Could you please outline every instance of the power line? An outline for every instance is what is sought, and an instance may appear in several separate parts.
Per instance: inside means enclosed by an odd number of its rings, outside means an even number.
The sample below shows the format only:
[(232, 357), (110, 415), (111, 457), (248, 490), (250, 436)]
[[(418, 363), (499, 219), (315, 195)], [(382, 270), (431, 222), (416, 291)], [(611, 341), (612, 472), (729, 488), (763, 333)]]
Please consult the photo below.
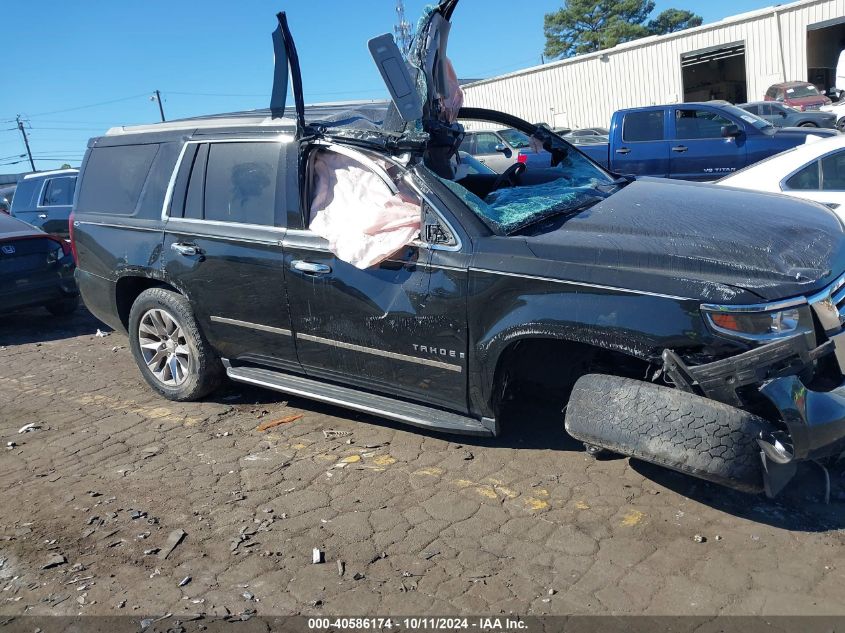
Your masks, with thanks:
[(63, 109), (29, 115), (28, 114), (28, 119), (44, 116), (90, 108), (126, 101), (137, 98), (147, 96), (147, 92), (141, 94), (128, 96), (115, 99)]

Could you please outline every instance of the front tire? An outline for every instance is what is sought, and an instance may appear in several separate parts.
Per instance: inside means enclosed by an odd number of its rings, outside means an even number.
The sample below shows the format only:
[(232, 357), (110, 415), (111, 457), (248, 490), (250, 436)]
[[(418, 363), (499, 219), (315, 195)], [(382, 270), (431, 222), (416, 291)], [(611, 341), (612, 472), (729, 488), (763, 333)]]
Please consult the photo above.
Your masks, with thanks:
[(565, 428), (574, 437), (588, 444), (633, 457), (743, 491), (757, 493), (763, 491), (763, 477), (760, 450), (756, 440), (762, 432), (770, 432), (774, 430), (769, 422), (750, 413), (722, 403), (678, 390), (632, 379), (600, 374), (587, 374), (575, 383), (566, 411)]
[(152, 288), (141, 293), (132, 305), (129, 318), (129, 332), (130, 348), (143, 377), (152, 388), (167, 399), (177, 401), (190, 401), (199, 399), (212, 392), (220, 383), (223, 375), (222, 364), (199, 329), (188, 301), (183, 295), (163, 288)]

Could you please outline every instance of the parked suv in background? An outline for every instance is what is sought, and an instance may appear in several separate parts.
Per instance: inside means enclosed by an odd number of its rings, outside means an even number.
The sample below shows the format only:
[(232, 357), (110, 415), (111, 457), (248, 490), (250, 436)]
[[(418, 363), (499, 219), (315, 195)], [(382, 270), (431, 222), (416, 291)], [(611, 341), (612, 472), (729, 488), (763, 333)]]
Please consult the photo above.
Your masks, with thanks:
[[(565, 428), (593, 451), (601, 447), (749, 491), (776, 493), (789, 481), (799, 461), (839, 456), (845, 446), (845, 359), (838, 354), (845, 339), (845, 232), (835, 214), (815, 203), (690, 182), (630, 178), (607, 172), (550, 130), (503, 113), (476, 108), (444, 109), (440, 91), (451, 71), (444, 48), (456, 0), (446, 0), (426, 13), (407, 64), (389, 34), (371, 40), (371, 50), (389, 81), (393, 104), (379, 112), (305, 112), (299, 66), (284, 14), (274, 35), (277, 65), (270, 109), (112, 130), (88, 143), (72, 225), (80, 291), (92, 314), (127, 334), (140, 373), (155, 391), (172, 400), (201, 399), (228, 378), (429, 428), (485, 436), (499, 434), (507, 401), (541, 394), (565, 411)], [(361, 213), (376, 214), (400, 203), (419, 219), (405, 244), (373, 265), (358, 267), (319, 232), (320, 204), (333, 196), (340, 173), (388, 193), (364, 199)], [(459, 178), (452, 161), (464, 135), (457, 118), (520, 131), (545, 149), (551, 160), (544, 169), (514, 165), (501, 174), (477, 173)], [(289, 73), (297, 108), (285, 110)], [(346, 167), (328, 167), (327, 155)], [(372, 236), (351, 232), (362, 243)]]
[(836, 113), (811, 110), (802, 111), (776, 102), (768, 102), (764, 101), (738, 104), (739, 107), (768, 121), (776, 127), (799, 127), (836, 128)]
[(823, 106), (831, 104), (831, 100), (826, 96), (820, 93), (818, 89), (811, 83), (799, 81), (794, 81), (771, 85), (764, 96), (764, 101), (778, 101), (802, 111), (809, 110), (818, 110)]
[(69, 233), (69, 220), (79, 169), (65, 169), (25, 175), (18, 183), (10, 211), (12, 215), (29, 224), (49, 233), (67, 237)]

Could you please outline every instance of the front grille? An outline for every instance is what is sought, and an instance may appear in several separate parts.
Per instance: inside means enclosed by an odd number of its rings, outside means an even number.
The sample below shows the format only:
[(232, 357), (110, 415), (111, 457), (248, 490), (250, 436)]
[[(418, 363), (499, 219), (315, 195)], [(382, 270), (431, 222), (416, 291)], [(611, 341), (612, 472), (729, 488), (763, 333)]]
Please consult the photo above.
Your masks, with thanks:
[(845, 322), (845, 275), (843, 275), (822, 291), (808, 298), (808, 302), (813, 309), (825, 333), (829, 335), (841, 331)]

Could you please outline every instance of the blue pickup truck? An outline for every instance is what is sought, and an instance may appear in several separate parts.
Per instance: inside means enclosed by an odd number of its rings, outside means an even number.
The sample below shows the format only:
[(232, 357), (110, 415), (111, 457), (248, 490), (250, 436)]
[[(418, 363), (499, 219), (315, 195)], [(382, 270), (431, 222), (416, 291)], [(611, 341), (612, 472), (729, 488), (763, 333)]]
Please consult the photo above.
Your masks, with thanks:
[(706, 102), (643, 107), (616, 111), (611, 120), (609, 143), (578, 145), (578, 149), (603, 166), (615, 173), (666, 177), (701, 181), (714, 180), (772, 155), (804, 143), (808, 135), (831, 136), (838, 134), (835, 130), (796, 128), (776, 128), (769, 122), (730, 104), (718, 102)]

